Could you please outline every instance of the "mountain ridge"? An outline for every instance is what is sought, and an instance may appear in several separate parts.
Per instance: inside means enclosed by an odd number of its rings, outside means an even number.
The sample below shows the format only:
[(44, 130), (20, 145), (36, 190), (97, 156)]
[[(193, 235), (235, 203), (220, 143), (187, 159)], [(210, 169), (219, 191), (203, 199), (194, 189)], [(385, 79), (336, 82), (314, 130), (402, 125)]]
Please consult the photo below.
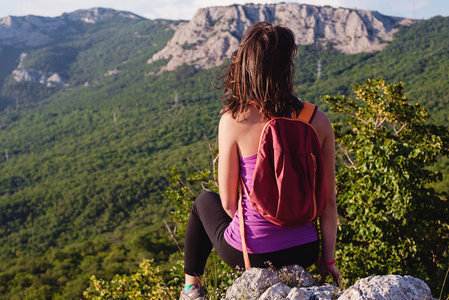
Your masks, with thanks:
[(75, 33), (76, 29), (71, 22), (80, 23), (86, 23), (91, 24), (100, 23), (112, 18), (116, 17), (136, 19), (144, 19), (144, 18), (129, 12), (119, 11), (107, 8), (96, 7), (91, 9), (79, 10), (69, 13), (65, 13), (58, 17), (45, 17), (33, 15), (21, 16), (22, 17), (12, 16), (7, 16), (0, 19), (0, 52), (2, 46), (11, 46), (19, 48), (34, 47), (44, 46), (55, 40), (56, 37), (61, 35), (60, 29), (71, 33)]
[[(318, 6), (303, 4), (282, 3), (265, 5), (259, 4), (216, 6), (199, 9), (189, 22), (181, 22), (173, 37), (164, 48), (148, 59), (149, 64), (161, 60), (169, 60), (161, 69), (171, 71), (185, 64), (207, 69), (221, 64), (228, 59), (236, 48), (244, 32), (255, 22), (264, 21), (285, 25), (294, 31), (297, 45), (308, 45), (316, 43), (326, 46), (330, 45), (339, 51), (346, 54), (381, 51), (393, 40), (399, 26), (409, 26), (419, 20), (383, 15), (376, 11)], [(146, 19), (133, 13), (106, 8), (97, 7), (89, 9), (65, 13), (58, 17), (42, 17), (31, 15), (20, 17), (8, 16), (0, 19), (0, 49), (5, 46), (12, 46), (16, 48), (26, 48), (41, 47), (56, 41), (58, 37), (76, 33), (79, 29), (73, 24), (98, 24), (118, 17), (139, 20)]]
[(354, 54), (366, 52), (374, 52), (383, 50), (387, 44), (393, 40), (399, 26), (408, 26), (419, 21), (413, 19), (385, 16), (380, 13), (366, 10), (325, 7), (304, 4), (283, 3), (264, 5), (254, 4), (210, 7), (199, 9), (190, 21), (181, 25), (165, 48), (151, 57), (147, 63), (151, 63), (163, 59), (167, 59), (169, 63), (161, 69), (171, 71), (185, 63), (201, 68), (209, 68), (218, 66), (231, 56), (232, 52), (237, 49), (240, 39), (252, 24), (261, 21), (284, 25), (290, 28), (295, 34), (297, 45), (308, 45), (316, 43), (326, 46), (330, 45), (339, 51), (346, 54)]

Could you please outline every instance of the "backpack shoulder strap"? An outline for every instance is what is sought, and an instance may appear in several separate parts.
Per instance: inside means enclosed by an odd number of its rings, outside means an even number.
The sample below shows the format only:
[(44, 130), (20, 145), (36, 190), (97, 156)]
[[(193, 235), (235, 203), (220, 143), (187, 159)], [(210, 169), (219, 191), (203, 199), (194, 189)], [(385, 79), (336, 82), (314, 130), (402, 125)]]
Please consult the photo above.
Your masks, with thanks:
[(293, 112), (293, 118), (297, 119), (310, 124), (314, 118), (317, 110), (317, 106), (313, 104), (307, 102), (303, 102), (303, 107), (300, 113), (297, 117), (296, 112)]
[(240, 177), (239, 188), (238, 212), (239, 214), (239, 222), (241, 238), (242, 246), (243, 257), (244, 257), (245, 270), (247, 270), (251, 268), (246, 242), (245, 233), (244, 221), (243, 208), (243, 203), (242, 205), (243, 200), (242, 193), (243, 193), (243, 188), (248, 198), (248, 192), (242, 177)]

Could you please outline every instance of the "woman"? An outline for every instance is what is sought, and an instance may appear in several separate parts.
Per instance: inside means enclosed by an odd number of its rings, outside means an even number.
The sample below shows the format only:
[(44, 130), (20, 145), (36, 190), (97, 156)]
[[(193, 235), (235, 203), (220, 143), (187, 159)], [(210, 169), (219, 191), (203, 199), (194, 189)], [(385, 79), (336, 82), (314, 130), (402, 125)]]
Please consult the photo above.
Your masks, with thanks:
[[(218, 178), (220, 194), (205, 192), (199, 195), (194, 204), (187, 226), (185, 241), (185, 287), (180, 299), (205, 299), (200, 284), (206, 261), (213, 246), (225, 263), (234, 268), (244, 266), (238, 216), (238, 184), (240, 175), (250, 192), (252, 185), (252, 174), (257, 156), (260, 134), (265, 124), (270, 117), (291, 115), (292, 110), (299, 112), (304, 104), (293, 94), (294, 68), (292, 60), (296, 53), (296, 47), (293, 32), (284, 26), (274, 26), (264, 21), (254, 25), (243, 39), (238, 49), (233, 55), (224, 78), (223, 88), (225, 92), (223, 113), (219, 125), (219, 149)], [(318, 135), (324, 159), (327, 191), (326, 197), (327, 205), (324, 213), (320, 218), (321, 242), (321, 255), (319, 259), (319, 248), (318, 233), (314, 223), (296, 227), (284, 227), (273, 225), (258, 214), (243, 194), (246, 242), (252, 267), (265, 267), (268, 261), (275, 267), (298, 264), (306, 268), (319, 260), (322, 282), (329, 274), (339, 286), (340, 274), (335, 265), (334, 252), (337, 229), (337, 217), (335, 187), (335, 145), (333, 131), (330, 121), (324, 113), (318, 110), (311, 123)]]

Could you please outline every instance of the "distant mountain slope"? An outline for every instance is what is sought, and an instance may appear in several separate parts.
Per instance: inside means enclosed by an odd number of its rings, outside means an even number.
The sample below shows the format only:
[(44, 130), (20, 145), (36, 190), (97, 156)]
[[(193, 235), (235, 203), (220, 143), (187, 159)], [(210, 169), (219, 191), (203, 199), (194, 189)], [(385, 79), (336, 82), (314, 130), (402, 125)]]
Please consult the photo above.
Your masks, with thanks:
[[(166, 235), (161, 218), (170, 222), (170, 203), (164, 203), (163, 192), (168, 185), (168, 169), (175, 165), (186, 171), (184, 164), (186, 154), (202, 168), (208, 164), (207, 147), (203, 141), (204, 134), (212, 138), (216, 130), (219, 105), (218, 96), (210, 84), (212, 72), (197, 74), (193, 68), (181, 68), (177, 71), (161, 76), (150, 75), (156, 66), (146, 64), (147, 57), (163, 46), (173, 33), (170, 27), (174, 22), (146, 20), (135, 24), (113, 27), (109, 25), (78, 38), (76, 43), (92, 45), (80, 49), (70, 67), (71, 82), (80, 83), (58, 88), (40, 87), (55, 91), (38, 102), (15, 104), (0, 112), (0, 298), (10, 298), (26, 288), (29, 299), (53, 298), (57, 295), (64, 299), (79, 299), (91, 273), (96, 273), (109, 278), (116, 273), (129, 272), (142, 257), (153, 257), (158, 261), (166, 261), (176, 248)], [(5, 86), (13, 90), (22, 87), (24, 96), (33, 97), (26, 86), (41, 87), (40, 83), (22, 82)], [(29, 53), (42, 53), (42, 58), (49, 58), (59, 46), (55, 45), (43, 52), (39, 49)], [(38, 281), (26, 282), (14, 278), (17, 273), (24, 274)], [(83, 83), (86, 78), (91, 78), (89, 86)], [(105, 76), (109, 69), (119, 71)], [(175, 102), (176, 92), (178, 96), (177, 106)], [(134, 34), (138, 28), (139, 38)]]
[[(147, 57), (164, 47), (179, 22), (159, 20), (148, 20), (129, 13), (121, 12), (108, 9), (97, 8), (89, 10), (81, 10), (55, 18), (45, 18), (33, 16), (21, 17), (8, 17), (1, 20), (6, 25), (0, 28), (0, 64), (4, 67), (0, 71), (0, 110), (10, 105), (37, 102), (60, 90), (64, 86), (71, 88), (82, 85), (88, 85), (104, 81), (106, 76), (117, 74), (128, 61), (141, 54)], [(41, 36), (44, 38), (30, 46), (28, 36)], [(10, 40), (15, 37), (14, 41)]]
[(43, 17), (31, 15), (22, 17), (8, 16), (0, 19), (0, 47), (7, 46), (12, 46), (16, 48), (24, 48), (42, 46), (46, 45), (69, 34), (75, 34), (79, 29), (79, 23), (97, 24), (112, 20), (116, 21), (120, 18), (125, 18), (137, 20), (142, 20), (143, 18), (131, 13), (112, 10), (104, 8), (94, 8), (87, 10), (80, 10), (70, 13), (66, 13), (59, 17)]
[(282, 3), (267, 5), (239, 5), (212, 7), (200, 9), (189, 22), (179, 27), (174, 36), (164, 49), (154, 55), (149, 62), (165, 59), (170, 60), (163, 70), (173, 70), (185, 63), (194, 65), (201, 68), (208, 68), (218, 66), (228, 58), (237, 47), (244, 32), (255, 22), (262, 21), (286, 25), (295, 33), (297, 45), (308, 45), (316, 43), (323, 45), (330, 45), (339, 51), (346, 54), (380, 51), (392, 40), (400, 25), (410, 26), (418, 20), (386, 16), (376, 12), (364, 10), (314, 6), (303, 4), (290, 4)]

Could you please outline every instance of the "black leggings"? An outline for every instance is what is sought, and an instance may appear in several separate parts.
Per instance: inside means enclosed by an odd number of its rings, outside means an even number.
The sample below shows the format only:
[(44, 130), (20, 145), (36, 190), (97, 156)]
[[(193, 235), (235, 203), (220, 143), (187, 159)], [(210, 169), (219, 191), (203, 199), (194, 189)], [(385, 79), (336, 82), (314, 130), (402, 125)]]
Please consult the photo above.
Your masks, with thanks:
[[(187, 224), (185, 239), (185, 265), (184, 270), (187, 275), (195, 276), (199, 276), (203, 275), (207, 259), (213, 247), (226, 264), (235, 269), (238, 265), (242, 270), (244, 266), (243, 253), (229, 245), (224, 237), (224, 232), (232, 220), (227, 214), (222, 207), (220, 199), (217, 193), (205, 191), (201, 193), (195, 201)], [(276, 268), (288, 265), (297, 264), (305, 268), (309, 267), (317, 260), (319, 251), (319, 241), (309, 243), (273, 252), (258, 254), (249, 254), (251, 266), (262, 268), (267, 267), (266, 262), (270, 262)]]

